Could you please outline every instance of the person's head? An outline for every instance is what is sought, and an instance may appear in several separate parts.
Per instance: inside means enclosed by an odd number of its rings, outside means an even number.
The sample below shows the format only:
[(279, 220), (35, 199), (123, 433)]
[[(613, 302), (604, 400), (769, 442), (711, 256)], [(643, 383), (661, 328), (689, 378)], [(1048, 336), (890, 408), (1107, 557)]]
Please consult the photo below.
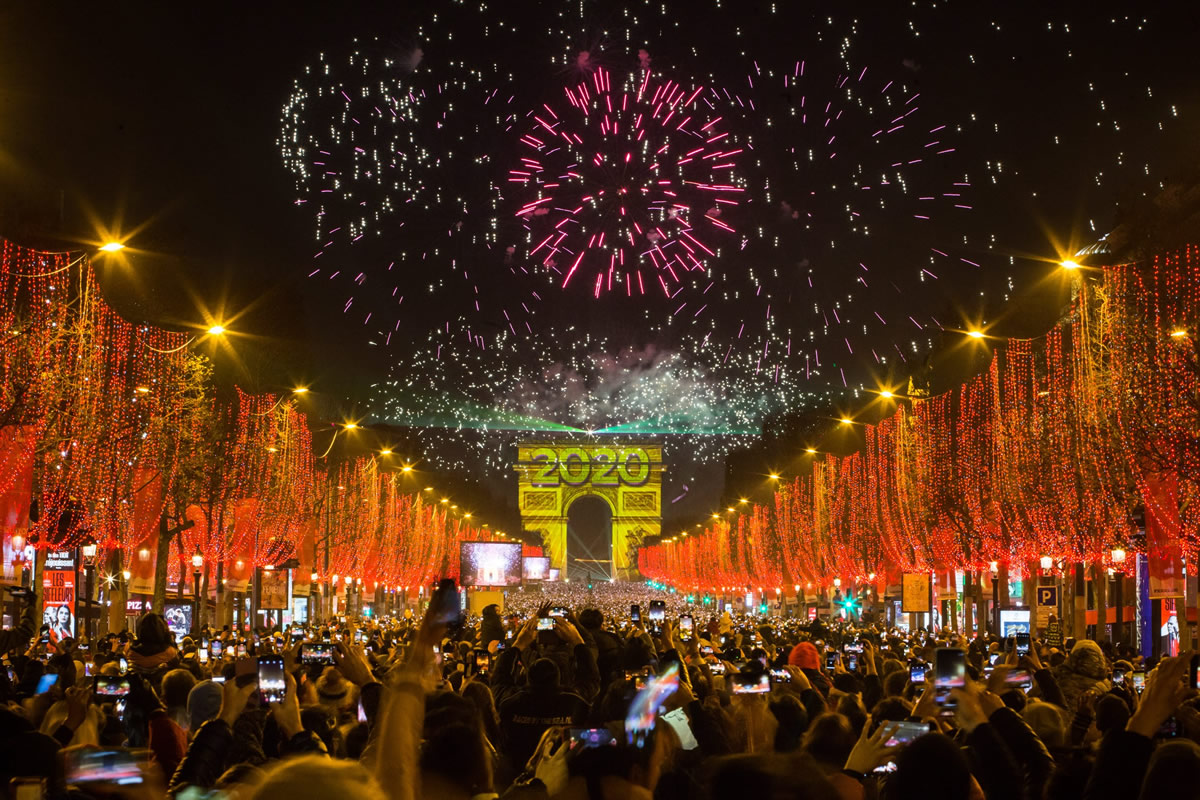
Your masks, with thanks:
[(856, 738), (849, 721), (845, 716), (835, 713), (824, 713), (812, 720), (803, 738), (803, 750), (823, 765), (827, 767), (840, 769), (855, 744)]
[(205, 722), (218, 716), (223, 699), (223, 691), (222, 684), (206, 680), (195, 684), (189, 692), (186, 703), (189, 723), (189, 730), (195, 731)]
[(968, 800), (971, 794), (972, 778), (967, 760), (959, 746), (949, 738), (939, 733), (930, 733), (915, 740), (901, 749), (895, 756), (896, 770), (887, 778), (882, 795), (883, 800)]
[(600, 610), (593, 608), (587, 608), (582, 611), (579, 616), (579, 621), (581, 626), (589, 630), (595, 631), (601, 629), (604, 623), (604, 615)]
[(892, 697), (902, 697), (908, 684), (909, 676), (908, 671), (898, 671), (888, 674), (883, 680), (883, 687), (885, 696)]
[(173, 645), (173, 638), (164, 618), (159, 614), (152, 612), (148, 612), (139, 619), (137, 626), (137, 640), (140, 645), (166, 648)]
[(1057, 706), (1044, 702), (1032, 702), (1025, 708), (1024, 719), (1044, 743), (1051, 748), (1062, 747), (1065, 741), (1065, 725), (1062, 713)]
[(788, 658), (789, 665), (799, 667), (803, 669), (819, 670), (821, 667), (819, 654), (816, 647), (810, 642), (799, 642), (790, 652)]
[(1105, 680), (1110, 677), (1111, 671), (1106, 658), (1098, 644), (1091, 640), (1085, 639), (1077, 642), (1068, 655), (1065, 667), (1070, 672), (1098, 680)]
[(183, 669), (175, 669), (166, 673), (162, 679), (161, 694), (164, 703), (170, 711), (185, 709), (188, 703), (189, 694), (197, 683), (195, 677), (190, 671)]
[(913, 707), (912, 703), (900, 697), (884, 697), (877, 703), (871, 713), (872, 721), (876, 723), (882, 720), (897, 722), (906, 720), (911, 716)]
[(494, 618), (499, 621), (499, 606), (493, 603), (484, 607), (480, 615), (488, 620)]
[(1131, 716), (1130, 708), (1124, 699), (1112, 693), (1103, 695), (1097, 702), (1095, 708), (1095, 725), (1100, 735), (1104, 735), (1112, 730), (1123, 729)]
[(787, 755), (741, 755), (725, 757), (714, 762), (703, 780), (708, 789), (707, 797), (713, 800), (727, 800), (731, 798), (770, 798), (774, 800), (837, 800), (839, 794), (811, 757), (801, 752)]
[(561, 672), (557, 663), (549, 658), (538, 658), (529, 668), (527, 677), (530, 688), (542, 691), (553, 691), (559, 687)]
[(804, 733), (810, 723), (807, 711), (796, 695), (784, 694), (770, 700), (769, 708), (777, 722), (774, 744), (774, 751), (782, 753), (795, 751), (800, 748)]
[(1160, 745), (1152, 755), (1138, 800), (1160, 800), (1165, 797), (1170, 797), (1174, 800), (1195, 800), (1200, 797), (1200, 746), (1188, 739), (1179, 739)]
[(367, 770), (357, 762), (310, 755), (281, 761), (265, 773), (262, 780), (249, 795), (249, 800), (294, 800), (299, 797), (354, 797), (360, 800), (387, 800), (387, 795)]

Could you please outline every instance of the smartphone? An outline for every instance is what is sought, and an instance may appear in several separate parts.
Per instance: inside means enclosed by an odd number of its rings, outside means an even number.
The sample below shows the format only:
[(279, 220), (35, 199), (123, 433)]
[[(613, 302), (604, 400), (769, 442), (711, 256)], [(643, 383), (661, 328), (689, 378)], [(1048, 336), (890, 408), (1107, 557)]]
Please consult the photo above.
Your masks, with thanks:
[(222, 654), (223, 645), (220, 639), (211, 641), (210, 648), (211, 655), (215, 658), (219, 658)]
[(850, 652), (846, 654), (846, 668), (848, 672), (853, 672), (857, 671), (858, 665), (858, 653)]
[(726, 671), (725, 663), (717, 662), (709, 665), (710, 673), (714, 675), (725, 675)]
[(300, 649), (300, 659), (302, 664), (309, 665), (331, 666), (335, 664), (333, 653), (335, 646), (331, 643), (305, 642)]
[(770, 676), (765, 673), (758, 675), (737, 674), (733, 678), (732, 692), (735, 694), (762, 694), (770, 692)]
[(215, 683), (222, 684), (226, 682), (226, 678), (222, 673), (217, 675), (212, 675), (211, 680)]
[(1125, 672), (1116, 668), (1112, 673), (1111, 678), (1112, 683), (1116, 685), (1123, 685), (1125, 678)]
[(245, 643), (239, 643), (236, 647), (235, 653), (237, 657), (241, 658), (247, 656), (247, 649)]
[(104, 699), (119, 698), (128, 696), (131, 690), (130, 679), (124, 676), (117, 676), (95, 675), (93, 679), (93, 694), (98, 699)]
[(475, 664), (477, 672), (481, 674), (487, 674), (490, 667), (490, 654), (485, 650), (475, 650)]
[[(928, 723), (901, 721), (898, 728), (892, 733), (886, 744), (887, 747), (896, 747), (907, 744), (928, 733), (930, 729)], [(896, 765), (894, 761), (890, 761), (872, 770), (876, 773), (889, 773), (895, 771)], [(883, 725), (891, 725), (891, 723), (884, 720)]]
[(650, 601), (649, 614), (649, 618), (651, 622), (658, 623), (665, 620), (666, 606), (665, 601), (657, 600)]
[[(901, 721), (896, 731), (892, 734), (887, 743), (887, 748), (910, 743), (916, 739), (930, 732), (930, 728), (929, 723), (905, 721)], [(888, 722), (884, 722), (880, 724), (888, 725), (893, 724)]]
[(36, 688), (35, 694), (40, 695), (49, 691), (57, 682), (59, 676), (55, 673), (44, 673), (39, 679)]
[(686, 711), (681, 707), (660, 715), (661, 720), (669, 724), (678, 736), (682, 750), (688, 751), (696, 749), (699, 745), (692, 732)]
[(769, 674), (771, 681), (778, 683), (792, 683), (792, 675), (788, 670), (780, 668), (778, 669), (770, 669)]
[(197, 650), (199, 663), (204, 664), (208, 663), (209, 657), (209, 650), (203, 647)]
[(630, 617), (632, 622), (637, 623), (641, 621), (640, 605), (634, 604), (630, 608)]
[(836, 668), (838, 656), (836, 652), (826, 653), (825, 666), (827, 670), (832, 670)]
[(454, 580), (447, 578), (440, 581), (431, 598), (431, 603), (434, 607), (436, 622), (446, 625), (453, 632), (462, 626), (462, 612), (460, 592)]
[(203, 636), (201, 640), (201, 647), (206, 649), (210, 647), (210, 642), (209, 637)]
[(46, 794), (46, 779), (38, 777), (13, 777), (9, 784), (12, 800), (43, 800)]
[(940, 709), (941, 716), (953, 716), (956, 709), (956, 701), (951, 694), (952, 689), (965, 687), (966, 680), (966, 652), (957, 648), (938, 648), (935, 652), (935, 699)]
[(293, 644), (297, 643), (301, 641), (305, 638), (305, 633), (303, 629), (293, 627), (291, 631), (291, 639)]
[(141, 784), (143, 780), (142, 768), (136, 752), (125, 748), (99, 749), (68, 748), (64, 750), (65, 774), (66, 784), (71, 785), (98, 783), (110, 783), (121, 786)]
[(1145, 670), (1135, 670), (1132, 674), (1132, 682), (1134, 690), (1139, 693), (1143, 691), (1145, 686)]
[(258, 687), (265, 702), (269, 703), (282, 701), (286, 693), (286, 683), (283, 658), (279, 656), (259, 656), (258, 661)]
[(989, 665), (994, 666), (999, 661), (1002, 656), (1002, 653), (994, 653), (989, 656)]
[(618, 745), (618, 739), (606, 728), (594, 728), (590, 729), (573, 728), (569, 730), (568, 750), (573, 751), (585, 749), (592, 749), (606, 747), (614, 747)]
[(568, 613), (567, 607), (561, 606), (556, 606), (549, 609), (549, 616), (552, 617), (565, 618)]
[(128, 670), (128, 660), (123, 656), (119, 658), (119, 669), (122, 674), (126, 673)]
[(1172, 739), (1180, 736), (1180, 727), (1177, 717), (1171, 716), (1166, 719), (1155, 734), (1155, 739)]
[(536, 628), (538, 632), (553, 631), (555, 626), (554, 619), (548, 616), (546, 617), (539, 617)]
[(681, 615), (679, 619), (679, 634), (681, 641), (687, 642), (692, 639), (694, 623), (692, 615)]
[(1025, 669), (1016, 669), (1008, 672), (1005, 677), (1005, 684), (1007, 688), (1019, 688), (1025, 691), (1030, 691), (1033, 687), (1033, 678), (1030, 672)]
[(1189, 682), (1190, 688), (1194, 690), (1200, 687), (1200, 654), (1196, 654), (1191, 657), (1189, 671)]
[(1023, 656), (1028, 655), (1030, 648), (1030, 632), (1022, 631), (1015, 634), (1015, 644), (1017, 656)]

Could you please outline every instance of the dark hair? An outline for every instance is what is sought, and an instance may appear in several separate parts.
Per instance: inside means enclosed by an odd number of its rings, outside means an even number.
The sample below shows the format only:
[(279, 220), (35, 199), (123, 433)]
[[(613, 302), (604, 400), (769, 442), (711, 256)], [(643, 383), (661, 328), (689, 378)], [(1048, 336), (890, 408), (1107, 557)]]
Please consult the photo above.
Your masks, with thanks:
[(895, 759), (896, 769), (885, 785), (882, 797), (886, 800), (925, 800), (936, 797), (940, 800), (968, 800), (971, 788), (971, 775), (967, 759), (956, 743), (940, 733), (931, 733), (917, 739), (899, 751)]
[(582, 626), (590, 630), (598, 630), (603, 626), (604, 618), (603, 614), (600, 610), (592, 608), (586, 608), (579, 615), (579, 621)]
[(799, 750), (802, 742), (804, 733), (809, 724), (809, 717), (806, 709), (795, 695), (785, 694), (770, 701), (769, 708), (778, 723), (774, 744), (775, 751), (782, 753)]
[(909, 679), (909, 675), (906, 669), (887, 674), (883, 681), (884, 692), (886, 696), (902, 696)]
[(724, 757), (713, 762), (710, 773), (704, 777), (704, 784), (708, 787), (707, 796), (711, 800), (723, 800), (735, 798), (771, 798), (775, 800), (837, 800), (840, 796), (811, 757), (801, 753), (784, 755), (740, 755)]
[(854, 746), (856, 738), (848, 719), (840, 713), (829, 713), (821, 714), (812, 721), (803, 738), (803, 750), (821, 763), (840, 769)]
[(155, 612), (148, 612), (139, 619), (137, 626), (137, 636), (138, 644), (144, 647), (158, 647), (162, 649), (173, 645), (173, 637), (163, 617)]

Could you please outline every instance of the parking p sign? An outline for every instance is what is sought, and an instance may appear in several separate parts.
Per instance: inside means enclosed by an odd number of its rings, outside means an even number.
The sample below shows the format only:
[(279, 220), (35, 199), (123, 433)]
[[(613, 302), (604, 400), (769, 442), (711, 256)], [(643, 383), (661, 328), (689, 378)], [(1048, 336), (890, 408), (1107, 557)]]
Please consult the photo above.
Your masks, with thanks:
[(1036, 587), (1037, 605), (1040, 607), (1058, 607), (1058, 586), (1040, 586)]

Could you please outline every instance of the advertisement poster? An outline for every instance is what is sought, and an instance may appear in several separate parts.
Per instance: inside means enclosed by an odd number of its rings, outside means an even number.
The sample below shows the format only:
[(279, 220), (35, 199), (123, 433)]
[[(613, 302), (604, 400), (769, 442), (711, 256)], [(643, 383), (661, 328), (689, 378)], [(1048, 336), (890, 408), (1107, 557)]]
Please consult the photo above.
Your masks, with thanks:
[(275, 569), (270, 571), (264, 569), (261, 574), (260, 587), (260, 599), (259, 608), (265, 610), (282, 610), (288, 608), (290, 599), (288, 589), (288, 570)]
[(167, 603), (164, 607), (164, 617), (169, 629), (174, 636), (177, 644), (184, 637), (190, 635), (192, 630), (193, 608), (192, 603)]
[(73, 550), (48, 551), (43, 572), (43, 624), (48, 627), (51, 644), (75, 635), (75, 613), (76, 591), (75, 587), (76, 565)]
[(929, 613), (931, 609), (931, 576), (927, 573), (907, 573), (902, 576), (901, 610), (905, 613)]

